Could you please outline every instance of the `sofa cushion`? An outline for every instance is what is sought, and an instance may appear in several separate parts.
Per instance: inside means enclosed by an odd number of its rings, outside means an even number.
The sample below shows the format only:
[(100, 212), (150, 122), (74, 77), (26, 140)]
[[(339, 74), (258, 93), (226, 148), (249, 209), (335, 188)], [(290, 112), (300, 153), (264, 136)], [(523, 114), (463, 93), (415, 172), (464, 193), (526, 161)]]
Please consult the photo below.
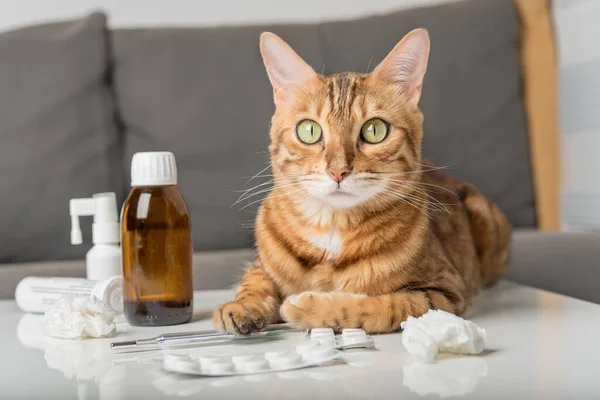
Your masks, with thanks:
[(514, 233), (511, 248), (510, 266), (505, 274), (506, 278), (519, 283), (593, 302), (600, 304), (600, 293), (598, 286), (600, 275), (600, 233), (567, 233), (545, 232), (523, 230)]
[[(71, 197), (87, 197), (97, 192), (121, 189), (120, 172), (115, 169), (119, 155), (117, 150), (118, 136), (114, 120), (114, 107), (106, 81), (108, 72), (107, 43), (104, 14), (93, 14), (83, 19), (26, 28), (0, 34), (0, 148), (2, 152), (0, 168), (0, 263), (81, 258), (87, 248), (71, 246), (69, 242), (70, 224), (68, 202)], [(89, 223), (82, 228), (89, 235), (91, 228)]]
[[(450, 169), (460, 177), (474, 182), (506, 212), (513, 224), (519, 227), (535, 226), (535, 216), (524, 109), (520, 95), (520, 72), (517, 44), (517, 16), (511, 0), (471, 0), (350, 21), (301, 25), (203, 28), (167, 28), (118, 30), (113, 33), (115, 92), (125, 130), (125, 151), (124, 174), (128, 175), (130, 158), (135, 151), (170, 150), (176, 154), (180, 172), (180, 187), (191, 209), (195, 250), (244, 247), (251, 242), (251, 231), (243, 226), (251, 225), (256, 204), (240, 212), (231, 206), (239, 195), (233, 191), (247, 188), (244, 178), (257, 173), (267, 165), (267, 133), (273, 109), (272, 93), (258, 50), (258, 39), (261, 31), (268, 30), (280, 35), (318, 72), (365, 71), (376, 64), (410, 29), (422, 26), (430, 30), (433, 45), (429, 71), (426, 77), (422, 102), (425, 119), (424, 155), (441, 164), (452, 163)], [(259, 184), (268, 180), (264, 178), (251, 182)]]

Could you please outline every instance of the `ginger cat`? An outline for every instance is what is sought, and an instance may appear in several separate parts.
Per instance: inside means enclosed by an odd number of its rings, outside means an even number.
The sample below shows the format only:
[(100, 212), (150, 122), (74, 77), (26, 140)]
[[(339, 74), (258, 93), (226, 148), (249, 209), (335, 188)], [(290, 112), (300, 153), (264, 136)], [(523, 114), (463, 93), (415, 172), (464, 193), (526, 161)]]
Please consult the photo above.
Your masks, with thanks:
[(427, 30), (417, 29), (405, 36), (370, 74), (344, 73), (327, 76), (318, 75), (282, 39), (271, 33), (262, 33), (260, 48), (273, 91), (276, 108), (270, 132), (270, 152), (275, 185), (260, 208), (256, 221), (257, 258), (242, 278), (235, 299), (215, 310), (214, 323), (218, 330), (248, 335), (276, 321), (304, 321), (309, 327), (362, 328), (371, 334), (397, 331), (408, 316), (420, 316), (432, 308), (459, 314), (464, 312), (479, 291), (499, 278), (507, 264), (511, 226), (498, 207), (471, 185), (460, 181), (421, 160), (422, 116), (418, 106), (430, 48)]

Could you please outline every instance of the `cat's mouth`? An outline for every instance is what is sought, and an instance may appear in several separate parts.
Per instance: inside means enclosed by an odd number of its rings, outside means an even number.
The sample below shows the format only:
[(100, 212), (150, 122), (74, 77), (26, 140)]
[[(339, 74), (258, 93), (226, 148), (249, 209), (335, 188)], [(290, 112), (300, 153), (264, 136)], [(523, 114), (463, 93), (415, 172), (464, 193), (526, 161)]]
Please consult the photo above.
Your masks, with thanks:
[(338, 188), (338, 189), (335, 190), (329, 193), (328, 196), (333, 198), (350, 197), (358, 197), (355, 194), (344, 191), (343, 190)]

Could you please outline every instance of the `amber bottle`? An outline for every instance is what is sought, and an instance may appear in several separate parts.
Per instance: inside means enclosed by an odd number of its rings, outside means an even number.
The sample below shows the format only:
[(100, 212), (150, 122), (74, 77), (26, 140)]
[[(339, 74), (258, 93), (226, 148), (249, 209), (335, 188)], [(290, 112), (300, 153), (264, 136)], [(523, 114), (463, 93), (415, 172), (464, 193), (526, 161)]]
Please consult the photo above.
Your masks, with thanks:
[(132, 162), (132, 190), (122, 209), (122, 249), (124, 286), (123, 290), (124, 312), (129, 324), (139, 326), (157, 326), (178, 324), (188, 322), (191, 318), (193, 309), (192, 244), (191, 224), (188, 208), (181, 193), (177, 187), (177, 171), (173, 154), (166, 152), (135, 153)]

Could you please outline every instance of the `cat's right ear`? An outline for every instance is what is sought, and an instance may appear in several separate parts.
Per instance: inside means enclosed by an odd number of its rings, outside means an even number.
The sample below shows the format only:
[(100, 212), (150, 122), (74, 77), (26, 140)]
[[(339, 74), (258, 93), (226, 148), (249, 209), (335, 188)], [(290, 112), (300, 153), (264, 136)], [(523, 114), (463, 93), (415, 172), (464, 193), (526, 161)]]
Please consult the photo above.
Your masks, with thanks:
[(275, 103), (278, 104), (285, 102), (297, 88), (316, 78), (316, 74), (312, 68), (284, 41), (278, 36), (269, 32), (263, 32), (260, 37), (260, 50), (266, 69), (268, 76), (273, 88)]
[(428, 32), (424, 29), (415, 29), (407, 34), (375, 69), (372, 74), (377, 77), (388, 83), (397, 85), (405, 92), (408, 102), (416, 106), (420, 99), (424, 77), (427, 67), (430, 48), (430, 40)]

